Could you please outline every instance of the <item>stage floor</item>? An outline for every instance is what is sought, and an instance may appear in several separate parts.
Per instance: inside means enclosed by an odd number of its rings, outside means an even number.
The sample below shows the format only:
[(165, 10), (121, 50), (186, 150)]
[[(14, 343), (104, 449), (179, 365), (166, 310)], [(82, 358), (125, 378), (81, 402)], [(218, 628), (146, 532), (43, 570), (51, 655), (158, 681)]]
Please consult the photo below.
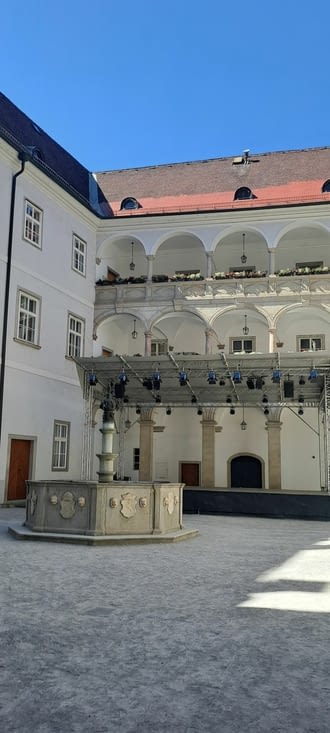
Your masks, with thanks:
[(315, 519), (319, 520), (330, 521), (330, 494), (323, 492), (273, 491), (258, 489), (206, 489), (198, 487), (190, 487), (184, 489), (183, 509), (185, 513), (200, 514), (227, 514), (287, 518)]

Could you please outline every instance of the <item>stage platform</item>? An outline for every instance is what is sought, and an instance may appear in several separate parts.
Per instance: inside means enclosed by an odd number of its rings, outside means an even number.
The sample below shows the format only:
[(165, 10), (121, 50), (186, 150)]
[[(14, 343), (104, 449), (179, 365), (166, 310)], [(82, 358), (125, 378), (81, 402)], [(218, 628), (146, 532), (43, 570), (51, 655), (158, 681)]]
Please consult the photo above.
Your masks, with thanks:
[(330, 521), (330, 494), (323, 492), (273, 491), (253, 489), (210, 489), (188, 487), (183, 490), (183, 509), (184, 513), (248, 515), (266, 517), (305, 519)]

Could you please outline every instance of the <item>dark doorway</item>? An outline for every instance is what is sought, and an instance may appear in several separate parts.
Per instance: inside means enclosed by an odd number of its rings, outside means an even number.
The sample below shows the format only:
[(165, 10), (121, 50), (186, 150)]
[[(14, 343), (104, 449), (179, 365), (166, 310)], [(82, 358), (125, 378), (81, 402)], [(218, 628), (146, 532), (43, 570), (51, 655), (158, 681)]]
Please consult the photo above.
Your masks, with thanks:
[(257, 458), (247, 455), (241, 455), (232, 459), (231, 464), (231, 488), (262, 488), (262, 468), (261, 461)]
[(7, 500), (10, 501), (21, 500), (26, 498), (26, 486), (25, 482), (30, 478), (30, 461), (32, 453), (32, 441), (23, 439), (12, 439), (11, 442), (10, 459), (8, 479), (8, 485)]
[(190, 463), (181, 463), (181, 482), (189, 486), (199, 486), (199, 463)]

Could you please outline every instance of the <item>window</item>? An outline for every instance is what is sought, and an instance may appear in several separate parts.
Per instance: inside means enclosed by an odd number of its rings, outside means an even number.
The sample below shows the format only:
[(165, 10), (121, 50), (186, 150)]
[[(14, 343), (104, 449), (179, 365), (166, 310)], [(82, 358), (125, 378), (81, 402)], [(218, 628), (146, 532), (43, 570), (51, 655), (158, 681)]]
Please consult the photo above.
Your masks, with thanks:
[(78, 357), (83, 355), (84, 327), (84, 321), (76, 316), (69, 314), (68, 321), (68, 334), (67, 355), (71, 357)]
[(329, 179), (325, 181), (322, 187), (322, 192), (330, 192), (330, 179)]
[(140, 466), (140, 449), (138, 448), (134, 448), (133, 451), (133, 470), (139, 470)]
[(39, 339), (40, 303), (40, 299), (28, 293), (19, 290), (18, 295), (18, 310), (17, 325), (16, 338), (29, 344), (34, 345), (38, 345)]
[(68, 470), (69, 446), (69, 439), (70, 423), (56, 420), (54, 423), (53, 446), (52, 470)]
[(238, 338), (234, 337), (230, 339), (230, 353), (253, 353), (256, 349), (256, 337), (244, 338)]
[(167, 354), (168, 350), (168, 343), (166, 339), (162, 340), (152, 340), (151, 343), (151, 356), (155, 356)]
[(128, 198), (123, 199), (121, 203), (120, 209), (123, 210), (132, 210), (136, 209), (141, 208), (141, 205), (135, 198), (131, 197), (126, 197)]
[(86, 242), (81, 239), (76, 235), (74, 233), (73, 237), (72, 260), (72, 268), (77, 272), (83, 275), (87, 274), (86, 273)]
[(297, 351), (317, 351), (325, 349), (325, 335), (297, 335)]
[(42, 211), (30, 202), (26, 200), (25, 203), (24, 235), (24, 238), (36, 246), (41, 247), (42, 219)]
[(252, 193), (251, 189), (247, 187), (239, 187), (241, 188), (237, 189), (234, 195), (234, 200), (240, 200), (251, 199), (255, 197)]

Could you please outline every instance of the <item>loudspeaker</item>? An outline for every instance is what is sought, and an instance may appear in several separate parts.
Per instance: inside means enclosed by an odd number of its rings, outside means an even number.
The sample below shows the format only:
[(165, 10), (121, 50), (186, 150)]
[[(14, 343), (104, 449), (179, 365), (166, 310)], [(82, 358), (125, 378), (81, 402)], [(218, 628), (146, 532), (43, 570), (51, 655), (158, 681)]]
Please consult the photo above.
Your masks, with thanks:
[(294, 382), (290, 380), (286, 380), (285, 382), (284, 380), (284, 397), (287, 398), (293, 398), (294, 396)]

